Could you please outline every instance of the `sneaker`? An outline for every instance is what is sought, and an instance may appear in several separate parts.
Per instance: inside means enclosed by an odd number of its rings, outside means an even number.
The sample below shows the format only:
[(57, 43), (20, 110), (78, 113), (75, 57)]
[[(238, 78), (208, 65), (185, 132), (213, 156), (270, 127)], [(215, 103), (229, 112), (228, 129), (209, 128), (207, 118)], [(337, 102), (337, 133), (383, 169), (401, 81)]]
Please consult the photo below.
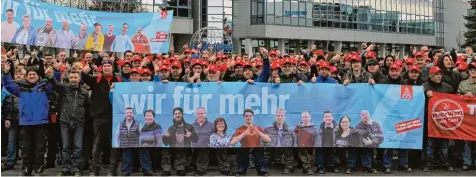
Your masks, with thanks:
[(22, 176), (31, 176), (32, 172), (29, 170), (27, 169), (29, 168), (26, 168), (22, 170), (21, 175)]
[(91, 172), (90, 171), (89, 176), (98, 176), (98, 173), (96, 172)]
[(71, 176), (71, 172), (69, 171), (63, 171), (59, 172), (57, 176)]
[(10, 170), (15, 168), (13, 167), (15, 166), (11, 165), (4, 164), (1, 169), (2, 173), (4, 171)]
[(372, 168), (368, 168), (366, 171), (368, 172), (366, 173), (377, 174), (377, 170)]
[(118, 175), (114, 172), (108, 172), (106, 176), (116, 176)]
[(246, 175), (246, 171), (242, 170), (239, 170), (235, 172), (235, 176), (245, 176)]
[[(462, 168), (463, 171), (469, 171), (470, 169), (468, 165), (463, 165)], [(3, 170), (2, 169), (2, 171), (3, 171)]]
[(162, 171), (161, 177), (162, 176), (171, 176), (171, 172), (169, 171)]
[(345, 174), (352, 174), (353, 173), (353, 169), (349, 168), (347, 168), (345, 172)]
[(73, 174), (73, 176), (82, 176), (81, 172), (79, 171), (75, 171)]
[(454, 167), (450, 167), (452, 166), (448, 167), (447, 166), (447, 171), (454, 171), (455, 170)]
[(423, 167), (422, 171), (425, 172), (429, 172), (430, 170), (430, 168), (428, 167)]
[(337, 168), (334, 168), (333, 171), (333, 173), (339, 173), (341, 171)]
[(324, 169), (320, 168), (321, 169), (316, 170), (316, 173), (320, 174), (324, 174), (325, 173)]
[(268, 176), (268, 172), (265, 170), (261, 170), (257, 172), (257, 176)]
[(282, 172), (282, 174), (287, 175), (291, 174), (290, 173), (290, 169), (285, 168)]
[(386, 168), (385, 171), (385, 173), (389, 174), (393, 172), (392, 171), (391, 168)]

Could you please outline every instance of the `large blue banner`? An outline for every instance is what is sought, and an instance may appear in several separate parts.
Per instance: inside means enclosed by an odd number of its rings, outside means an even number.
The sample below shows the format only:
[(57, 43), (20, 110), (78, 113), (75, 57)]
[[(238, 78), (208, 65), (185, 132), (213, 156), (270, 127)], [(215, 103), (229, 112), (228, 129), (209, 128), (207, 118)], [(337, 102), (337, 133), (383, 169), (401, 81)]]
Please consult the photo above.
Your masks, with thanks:
[(168, 42), (173, 13), (173, 11), (164, 11), (156, 13), (115, 13), (109, 12), (91, 11), (60, 6), (33, 0), (2, 0), (2, 4), (1, 41), (11, 43), (62, 48), (72, 48), (80, 50), (105, 51), (123, 52), (127, 50), (130, 50), (136, 53), (151, 53), (168, 52), (169, 48)]
[[(352, 147), (422, 149), (424, 114), (424, 96), (422, 86), (412, 86), (352, 84), (347, 86), (331, 84), (315, 84), (307, 83), (300, 86), (296, 84), (240, 83), (203, 83), (197, 84), (177, 83), (144, 82), (140, 83), (116, 83), (113, 94), (113, 147), (197, 147), (254, 147), (258, 146), (271, 147)], [(225, 122), (227, 131), (222, 134)], [(215, 123), (218, 117), (224, 118)], [(251, 109), (254, 115), (246, 111)], [(185, 124), (181, 120), (182, 114)], [(136, 129), (135, 134), (131, 129)]]

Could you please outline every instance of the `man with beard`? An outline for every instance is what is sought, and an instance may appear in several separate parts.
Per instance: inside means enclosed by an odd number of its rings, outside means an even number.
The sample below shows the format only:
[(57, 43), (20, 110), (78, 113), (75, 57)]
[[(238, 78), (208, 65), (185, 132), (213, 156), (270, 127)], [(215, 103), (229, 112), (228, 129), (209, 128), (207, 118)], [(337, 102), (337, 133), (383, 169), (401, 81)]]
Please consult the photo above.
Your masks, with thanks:
[[(338, 129), (338, 125), (335, 121), (331, 111), (325, 110), (323, 116), (323, 121), (320, 126), (319, 131), (319, 136), (321, 137), (321, 141), (322, 147), (316, 147), (316, 158), (317, 174), (325, 174), (325, 163), (328, 166), (327, 171), (332, 171), (337, 174), (339, 171), (335, 166), (335, 150), (334, 152), (335, 135)], [(324, 161), (327, 160), (327, 163)]]
[(83, 23), (81, 23), (80, 26), (80, 30), (79, 34), (75, 37), (75, 41), (76, 41), (73, 48), (77, 50), (84, 50), (87, 40), (87, 25)]
[(38, 46), (43, 46), (50, 47), (54, 46), (54, 38), (55, 32), (52, 25), (53, 23), (51, 19), (47, 19), (45, 23), (45, 26), (37, 29), (37, 36), (35, 45)]
[[(454, 167), (451, 165), (451, 161), (449, 160), (448, 151), (448, 139), (444, 139), (428, 138), (426, 143), (427, 145), (424, 150), (425, 164), (423, 168), (423, 172), (428, 172), (433, 167), (434, 161), (434, 148), (437, 148), (439, 151), (439, 155), (440, 161), (444, 163), (443, 166), (449, 171), (454, 171)], [(422, 85), (426, 94), (427, 98), (431, 98), (433, 96), (433, 92), (449, 93), (453, 93), (453, 88), (448, 84), (442, 81), (442, 70), (438, 66), (434, 66), (429, 70), (429, 74), (430, 78)], [(428, 117), (426, 117), (426, 121), (428, 121)]]
[(209, 162), (209, 154), (210, 137), (213, 132), (213, 123), (208, 121), (206, 115), (206, 111), (204, 107), (200, 107), (196, 109), (196, 120), (192, 125), (198, 137), (198, 141), (192, 143), (192, 147), (194, 147), (193, 151), (193, 155), (196, 159), (195, 165), (196, 169), (195, 175), (201, 176), (205, 175)]
[[(74, 71), (69, 74), (69, 85), (62, 84), (54, 79), (51, 66), (46, 72), (48, 78), (62, 98), (63, 110), (60, 115), (62, 144), (62, 171), (58, 174), (61, 176), (68, 176), (73, 174), (76, 176), (81, 176), (80, 169), (80, 162), (82, 159), (82, 153), (83, 133), (86, 113), (86, 109), (90, 103), (89, 93), (85, 89), (80, 87), (80, 73)], [(73, 151), (71, 151), (71, 144), (73, 144)]]
[[(101, 151), (104, 145), (107, 148), (111, 148), (112, 143), (110, 143), (112, 136), (112, 106), (109, 98), (111, 86), (116, 82), (121, 82), (121, 78), (119, 76), (115, 76), (113, 72), (113, 62), (109, 60), (104, 60), (102, 63), (102, 72), (95, 76), (91, 76), (87, 74), (91, 69), (88, 64), (83, 68), (83, 72), (81, 76), (82, 80), (92, 89), (91, 99), (92, 103), (90, 112), (93, 119), (94, 132), (93, 155), (90, 176), (96, 176), (99, 174), (101, 157)], [(118, 166), (118, 153), (115, 149), (111, 149), (111, 163), (108, 175), (116, 175)]]
[(370, 114), (367, 110), (362, 110), (360, 114), (361, 120), (356, 126), (355, 129), (364, 132), (361, 136), (362, 138), (362, 142), (365, 150), (362, 151), (361, 158), (362, 158), (361, 162), (363, 167), (365, 167), (368, 173), (376, 174), (377, 172), (372, 166), (373, 152), (373, 148), (378, 148), (381, 143), (383, 143), (384, 139), (383, 133), (380, 124), (377, 122), (372, 120)]
[[(162, 176), (171, 176), (171, 161), (174, 165), (178, 176), (186, 176), (185, 165), (187, 164), (186, 159), (186, 152), (179, 148), (187, 147), (191, 147), (193, 142), (194, 143), (198, 142), (198, 137), (192, 125), (186, 123), (183, 118), (183, 109), (179, 107), (173, 108), (173, 125), (166, 130), (163, 136), (163, 144), (166, 146), (171, 146), (169, 150), (162, 154), (162, 166), (163, 170), (162, 172)], [(171, 159), (172, 154), (176, 158)]]
[[(470, 77), (459, 84), (458, 90), (458, 94), (465, 95), (470, 97), (474, 97), (475, 94), (476, 96), (476, 62), (472, 62), (468, 67)], [(463, 159), (463, 163), (462, 170), (466, 171), (470, 169), (472, 162), (473, 159), (471, 157), (472, 150), (471, 146), (476, 147), (476, 143), (474, 142), (468, 141), (464, 141), (464, 142), (460, 144), (463, 146), (463, 153), (462, 151)], [(458, 145), (461, 143), (457, 143)]]
[(367, 67), (367, 72), (371, 74), (373, 79), (376, 83), (380, 83), (385, 79), (385, 75), (383, 75), (380, 69), (380, 66), (377, 60), (373, 59), (371, 59), (366, 62)]
[(276, 119), (270, 127), (265, 128), (265, 133), (270, 137), (271, 141), (265, 144), (267, 147), (271, 147), (271, 157), (276, 157), (283, 162), (278, 162), (279, 164), (283, 164), (284, 166), (282, 173), (285, 175), (289, 175), (294, 167), (294, 158), (293, 149), (289, 147), (295, 147), (294, 141), (294, 135), (292, 131), (289, 127), (287, 123), (285, 123), (285, 110), (279, 107), (276, 111)]
[(181, 76), (182, 70), (182, 63), (180, 61), (176, 60), (172, 62), (171, 63), (170, 76), (167, 78), (162, 79), (163, 83), (165, 81), (177, 82), (181, 82), (182, 80), (182, 74)]
[(237, 160), (238, 172), (237, 170), (236, 175), (246, 175), (247, 170), (249, 166), (249, 154), (251, 150), (255, 163), (255, 166), (258, 176), (266, 176), (268, 173), (265, 168), (264, 157), (264, 153), (262, 148), (259, 148), (261, 143), (268, 143), (272, 140), (270, 138), (261, 127), (253, 124), (254, 114), (253, 110), (249, 109), (245, 109), (243, 114), (245, 121), (245, 125), (237, 128), (230, 141), (230, 144), (234, 146), (239, 142), (242, 148), (238, 149)]
[(208, 69), (207, 80), (209, 82), (221, 82), (220, 76), (221, 72), (219, 67), (215, 65), (210, 65)]

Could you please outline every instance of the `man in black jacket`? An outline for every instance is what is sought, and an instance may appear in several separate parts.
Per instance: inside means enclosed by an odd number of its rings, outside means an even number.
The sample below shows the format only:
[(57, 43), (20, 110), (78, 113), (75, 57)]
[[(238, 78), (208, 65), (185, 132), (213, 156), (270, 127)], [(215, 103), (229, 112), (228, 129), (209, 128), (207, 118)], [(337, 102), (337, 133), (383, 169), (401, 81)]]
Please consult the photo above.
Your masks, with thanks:
[[(444, 163), (443, 165), (447, 168), (448, 171), (454, 171), (454, 167), (451, 165), (451, 161), (449, 160), (448, 151), (448, 139), (441, 139), (427, 138), (427, 145), (424, 153), (425, 161), (425, 166), (423, 167), (423, 171), (426, 172), (430, 171), (430, 168), (432, 168), (434, 163), (434, 149), (436, 146), (438, 150), (439, 148), (440, 161)], [(453, 88), (448, 84), (442, 81), (442, 71), (439, 67), (435, 66), (429, 70), (429, 80), (422, 85), (426, 94), (427, 98), (431, 98), (433, 96), (433, 92), (449, 93), (453, 93)], [(428, 122), (428, 114), (425, 117), (425, 122)], [(427, 103), (426, 106), (427, 108)], [(426, 134), (428, 133), (423, 133)]]
[[(62, 144), (62, 171), (58, 174), (61, 176), (68, 176), (72, 174), (76, 176), (81, 175), (80, 170), (80, 163), (82, 156), (82, 148), (84, 125), (86, 112), (86, 108), (90, 103), (89, 95), (87, 91), (79, 85), (80, 81), (80, 73), (74, 71), (69, 74), (69, 83), (68, 85), (60, 83), (53, 78), (51, 67), (46, 72), (49, 80), (62, 97), (62, 108), (60, 116)], [(73, 144), (73, 150), (71, 153), (71, 144)]]
[(177, 107), (173, 109), (173, 125), (167, 129), (163, 136), (163, 144), (172, 148), (168, 154), (162, 158), (162, 166), (163, 170), (162, 172), (162, 176), (167, 176), (171, 175), (171, 160), (169, 155), (175, 155), (175, 159), (172, 159), (172, 162), (176, 165), (174, 165), (178, 176), (186, 176), (185, 165), (187, 164), (186, 159), (187, 159), (186, 154), (187, 154), (181, 147), (191, 147), (192, 143), (198, 142), (198, 137), (192, 125), (185, 122), (183, 118), (183, 111), (181, 107)]
[(366, 62), (368, 63), (366, 64), (367, 68), (366, 68), (368, 72), (372, 75), (372, 77), (375, 81), (377, 83), (381, 83), (384, 79), (385, 81), (385, 76), (381, 71), (380, 66), (377, 60), (373, 59), (370, 60)]
[[(81, 76), (82, 80), (92, 89), (91, 100), (91, 107), (90, 112), (93, 119), (94, 132), (93, 155), (91, 166), (91, 176), (95, 176), (99, 174), (101, 157), (102, 146), (107, 146), (107, 148), (111, 148), (112, 126), (112, 104), (110, 103), (109, 96), (111, 85), (115, 82), (121, 82), (120, 77), (115, 76), (113, 72), (113, 62), (109, 60), (104, 60), (102, 63), (102, 72), (97, 76), (93, 76), (85, 74), (90, 72), (91, 68), (87, 65), (83, 68), (83, 72)], [(111, 163), (108, 175), (116, 175), (118, 166), (118, 155), (115, 149), (111, 149)]]
[(394, 63), (389, 67), (388, 76), (385, 78), (381, 80), (383, 81), (377, 83), (385, 84), (389, 84), (400, 85), (404, 84), (402, 77), (401, 79), (402, 67), (395, 63)]

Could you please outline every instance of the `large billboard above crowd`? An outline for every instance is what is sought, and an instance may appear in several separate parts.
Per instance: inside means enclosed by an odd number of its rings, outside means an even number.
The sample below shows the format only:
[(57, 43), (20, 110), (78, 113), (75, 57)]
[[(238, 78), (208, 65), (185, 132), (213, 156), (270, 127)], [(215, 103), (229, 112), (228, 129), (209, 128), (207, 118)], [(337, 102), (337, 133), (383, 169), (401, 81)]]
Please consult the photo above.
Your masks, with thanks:
[(163, 53), (168, 52), (170, 31), (173, 15), (173, 11), (165, 11), (154, 13), (119, 13), (92, 11), (65, 7), (37, 1), (23, 0), (2, 0), (1, 33), (2, 34), (1, 41), (9, 43), (82, 50), (123, 52), (130, 50), (136, 53)]
[[(307, 147), (353, 147), (421, 149), (422, 145), (424, 118), (424, 107), (425, 99), (422, 87), (413, 86), (353, 84), (347, 86), (331, 84), (317, 84), (305, 83), (300, 86), (296, 84), (242, 83), (206, 83), (194, 84), (180, 83), (142, 82), (140, 83), (116, 83), (113, 92), (113, 135), (112, 145), (119, 148), (142, 147)], [(214, 133), (225, 132), (219, 136)]]

